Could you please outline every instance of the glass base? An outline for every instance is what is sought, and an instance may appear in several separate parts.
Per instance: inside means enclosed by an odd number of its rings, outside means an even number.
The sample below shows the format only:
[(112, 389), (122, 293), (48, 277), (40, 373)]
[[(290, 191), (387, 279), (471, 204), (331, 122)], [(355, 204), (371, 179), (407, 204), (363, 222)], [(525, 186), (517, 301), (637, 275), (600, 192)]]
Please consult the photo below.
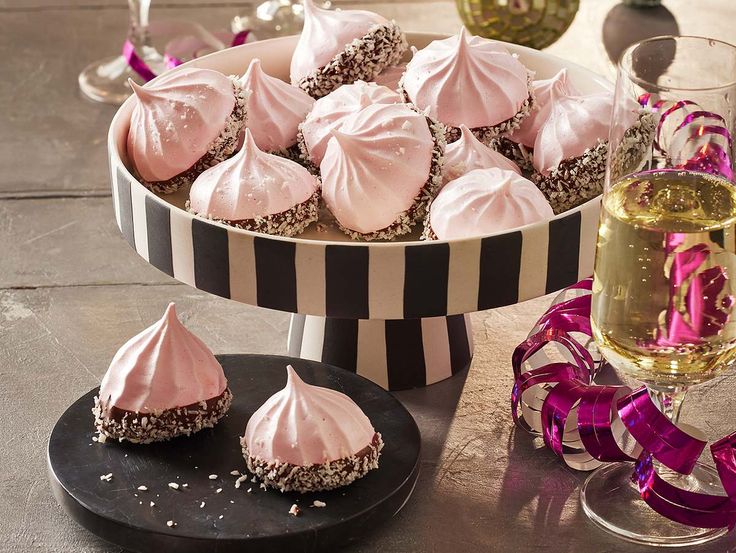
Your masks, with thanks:
[[(685, 547), (706, 543), (727, 534), (727, 528), (698, 528), (685, 525), (672, 521), (658, 514), (641, 499), (636, 485), (631, 481), (633, 465), (629, 463), (617, 463), (605, 466), (595, 471), (588, 477), (581, 490), (581, 503), (586, 514), (597, 526), (625, 540), (640, 544), (664, 547)], [(698, 463), (691, 475), (682, 475), (662, 467), (658, 470), (659, 475), (668, 482), (681, 488), (702, 493), (723, 494), (723, 489), (717, 473), (714, 469)]]
[(132, 91), (127, 81), (129, 77), (140, 84), (142, 79), (131, 69), (124, 56), (113, 56), (93, 63), (86, 67), (79, 75), (79, 87), (85, 95), (95, 101), (113, 104), (120, 104), (129, 97)]

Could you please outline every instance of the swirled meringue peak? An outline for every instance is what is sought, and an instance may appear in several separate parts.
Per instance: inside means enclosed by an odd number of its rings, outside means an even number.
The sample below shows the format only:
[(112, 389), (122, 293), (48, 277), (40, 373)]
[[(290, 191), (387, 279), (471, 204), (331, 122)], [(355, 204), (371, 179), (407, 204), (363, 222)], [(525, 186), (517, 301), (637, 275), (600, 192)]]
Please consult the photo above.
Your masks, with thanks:
[(333, 130), (339, 130), (345, 118), (371, 104), (392, 104), (401, 102), (401, 97), (394, 91), (374, 83), (367, 83), (363, 81), (357, 81), (352, 84), (342, 86), (326, 96), (317, 100), (312, 109), (300, 127), (309, 159), (314, 165), (320, 165)]
[(298, 127), (314, 104), (314, 99), (302, 90), (263, 72), (260, 59), (252, 59), (246, 72), (240, 80), (242, 87), (249, 92), (247, 107), (249, 116), (246, 125), (251, 132), (254, 140), (259, 149), (268, 152), (282, 151), (296, 144), (297, 140)]
[(383, 446), (382, 439), (360, 407), (347, 396), (335, 390), (311, 385), (302, 381), (291, 366), (287, 366), (287, 383), (285, 388), (270, 397), (252, 416), (248, 422), (241, 443), (248, 470), (266, 486), (285, 491), (309, 492), (328, 490), (347, 485), (378, 467), (380, 452)]
[(532, 182), (512, 171), (496, 168), (474, 170), (446, 184), (431, 205), (425, 235), (442, 240), (463, 238), (486, 235), (505, 231), (535, 222), (552, 218), (554, 214), (549, 204), (542, 193)]
[(136, 100), (131, 117), (127, 143), (128, 155), (141, 178), (149, 182), (166, 181), (189, 169), (208, 152), (214, 142), (223, 131), (236, 103), (232, 80), (219, 72), (207, 69), (187, 68), (165, 74), (152, 83), (142, 87), (131, 81)]
[(338, 391), (305, 383), (289, 364), (287, 368), (287, 382), (284, 388), (272, 396), (252, 415), (247, 424), (243, 442), (250, 456), (265, 461), (276, 461), (302, 467), (324, 464), (355, 455), (370, 446), (376, 433), (370, 421), (357, 404), (346, 395)]
[(516, 116), (530, 96), (528, 83), (529, 73), (519, 60), (498, 42), (471, 35), (463, 27), (458, 35), (446, 39), (433, 41), (425, 48), (416, 52), (407, 66), (403, 79), (402, 86), (410, 101), (421, 110), (429, 109), (429, 116), (453, 127), (458, 127), (463, 124), (472, 129), (497, 125)]
[(174, 303), (170, 303), (161, 319), (126, 342), (115, 355), (102, 381), (99, 393), (99, 402), (103, 409), (111, 407), (137, 413), (154, 413), (207, 401), (223, 394), (228, 386), (221, 366), (205, 344), (181, 324), (177, 317)]
[(571, 96), (563, 95), (554, 87), (551, 96), (552, 104), (549, 115), (540, 129), (534, 144), (533, 164), (536, 170), (543, 175), (548, 175), (557, 168), (562, 161), (581, 156), (588, 149), (595, 148), (599, 143), (607, 141), (613, 104), (613, 95), (609, 92), (582, 96)]
[(292, 84), (298, 85), (300, 81), (315, 71), (327, 65), (352, 42), (365, 36), (376, 26), (390, 23), (387, 19), (373, 12), (361, 10), (330, 10), (317, 7), (312, 0), (302, 0), (304, 11), (304, 26), (291, 61), (290, 76)]
[(233, 157), (205, 171), (195, 180), (190, 191), (189, 210), (203, 216), (231, 223), (261, 218), (286, 212), (307, 201), (314, 196), (319, 187), (318, 180), (303, 167), (288, 159), (260, 151), (249, 128), (247, 129), (242, 149)]
[(436, 147), (435, 139), (424, 115), (418, 113), (405, 104), (373, 104), (346, 118), (339, 131), (333, 130), (320, 166), (323, 182), (322, 197), (344, 231), (353, 237), (374, 238), (389, 238), (398, 233), (409, 232), (412, 222), (409, 210), (425, 195), (424, 191), (432, 176), (433, 158)]
[(519, 129), (515, 130), (511, 136), (512, 140), (529, 148), (533, 147), (539, 130), (549, 115), (552, 107), (552, 90), (556, 89), (557, 98), (572, 95), (580, 95), (571, 82), (566, 68), (562, 68), (556, 75), (549, 79), (537, 80), (533, 81), (532, 87), (535, 99), (536, 107), (521, 123)]
[(461, 134), (460, 139), (448, 145), (445, 152), (445, 159), (443, 167), (443, 182), (446, 183), (476, 169), (482, 169), (495, 167), (508, 170), (521, 174), (519, 167), (513, 162), (498, 152), (487, 146), (477, 139), (465, 125), (460, 125)]

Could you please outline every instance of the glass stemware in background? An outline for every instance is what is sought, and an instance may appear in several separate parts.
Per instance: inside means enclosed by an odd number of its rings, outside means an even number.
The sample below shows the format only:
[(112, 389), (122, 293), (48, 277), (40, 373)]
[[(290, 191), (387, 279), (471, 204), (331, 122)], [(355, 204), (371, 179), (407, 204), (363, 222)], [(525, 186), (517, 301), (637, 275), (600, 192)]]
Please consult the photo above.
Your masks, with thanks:
[[(700, 37), (660, 37), (638, 43), (625, 50), (619, 63), (606, 180), (596, 256), (592, 303), (593, 334), (606, 360), (616, 368), (645, 384), (663, 412), (676, 424), (687, 388), (709, 380), (736, 362), (736, 256), (732, 248), (736, 234), (736, 186), (732, 183), (734, 150), (729, 135), (733, 135), (736, 112), (736, 46)], [(596, 524), (625, 539), (650, 545), (685, 546), (706, 542), (725, 533), (725, 529), (703, 529), (676, 523), (654, 512), (640, 497), (636, 485), (631, 483), (631, 463), (609, 464), (591, 474), (580, 493), (584, 510)], [(660, 477), (685, 490), (724, 495), (716, 470), (700, 463), (689, 476), (671, 471), (656, 463)], [(638, 103), (646, 104), (658, 122), (650, 145), (631, 162), (631, 153), (642, 151), (626, 140), (624, 132), (632, 123)]]
[[(116, 55), (93, 63), (86, 67), (79, 75), (79, 84), (83, 93), (90, 98), (97, 101), (114, 104), (121, 104), (132, 92), (128, 84), (128, 78), (143, 84), (141, 77), (132, 69), (123, 55)], [(152, 0), (128, 0), (130, 24), (127, 37), (134, 47), (136, 52), (154, 73), (158, 74), (164, 70), (164, 60), (160, 53), (151, 45), (150, 36), (148, 30), (150, 5)]]
[[(300, 34), (304, 21), (303, 6), (299, 0), (267, 0), (260, 4), (249, 14), (240, 14), (234, 17), (231, 23), (231, 29), (234, 34), (246, 30), (254, 32), (259, 39), (265, 39)], [(328, 10), (331, 6), (331, 0), (315, 2), (318, 6)]]

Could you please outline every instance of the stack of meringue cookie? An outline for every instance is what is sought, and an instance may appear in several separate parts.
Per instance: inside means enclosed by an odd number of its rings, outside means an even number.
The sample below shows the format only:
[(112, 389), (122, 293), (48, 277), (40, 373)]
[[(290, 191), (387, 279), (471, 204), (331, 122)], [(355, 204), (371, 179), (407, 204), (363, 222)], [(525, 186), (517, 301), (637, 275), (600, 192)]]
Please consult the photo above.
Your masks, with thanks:
[[(228, 77), (207, 69), (183, 69), (168, 74), (143, 87), (134, 86), (136, 98), (128, 140), (128, 156), (141, 182), (159, 194), (183, 189), (189, 193), (188, 210), (197, 215), (244, 229), (283, 236), (296, 236), (320, 218), (356, 240), (391, 240), (411, 232), (414, 225), (424, 225), (424, 239), (455, 239), (496, 233), (551, 218), (601, 194), (613, 97), (611, 93), (580, 95), (564, 69), (550, 79), (534, 80), (532, 73), (500, 43), (468, 34), (463, 27), (458, 35), (429, 44), (404, 65), (399, 65), (408, 45), (397, 24), (367, 10), (323, 10), (304, 0), (305, 25), (292, 59), (290, 84), (266, 73), (258, 59), (253, 59), (243, 77)], [(645, 147), (655, 125), (647, 113), (633, 106), (624, 143), (634, 149)], [(639, 151), (618, 152), (625, 163), (638, 158)]]

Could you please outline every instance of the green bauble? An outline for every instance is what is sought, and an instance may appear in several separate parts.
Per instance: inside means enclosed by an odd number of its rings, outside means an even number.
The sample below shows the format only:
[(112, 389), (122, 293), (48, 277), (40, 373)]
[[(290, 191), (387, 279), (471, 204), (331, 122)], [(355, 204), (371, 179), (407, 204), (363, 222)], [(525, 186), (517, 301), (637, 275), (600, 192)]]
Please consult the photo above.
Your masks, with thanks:
[(541, 49), (551, 44), (561, 36), (571, 23), (579, 7), (579, 0), (456, 0), (458, 11), (467, 29), (474, 34), (488, 38), (514, 43)]

